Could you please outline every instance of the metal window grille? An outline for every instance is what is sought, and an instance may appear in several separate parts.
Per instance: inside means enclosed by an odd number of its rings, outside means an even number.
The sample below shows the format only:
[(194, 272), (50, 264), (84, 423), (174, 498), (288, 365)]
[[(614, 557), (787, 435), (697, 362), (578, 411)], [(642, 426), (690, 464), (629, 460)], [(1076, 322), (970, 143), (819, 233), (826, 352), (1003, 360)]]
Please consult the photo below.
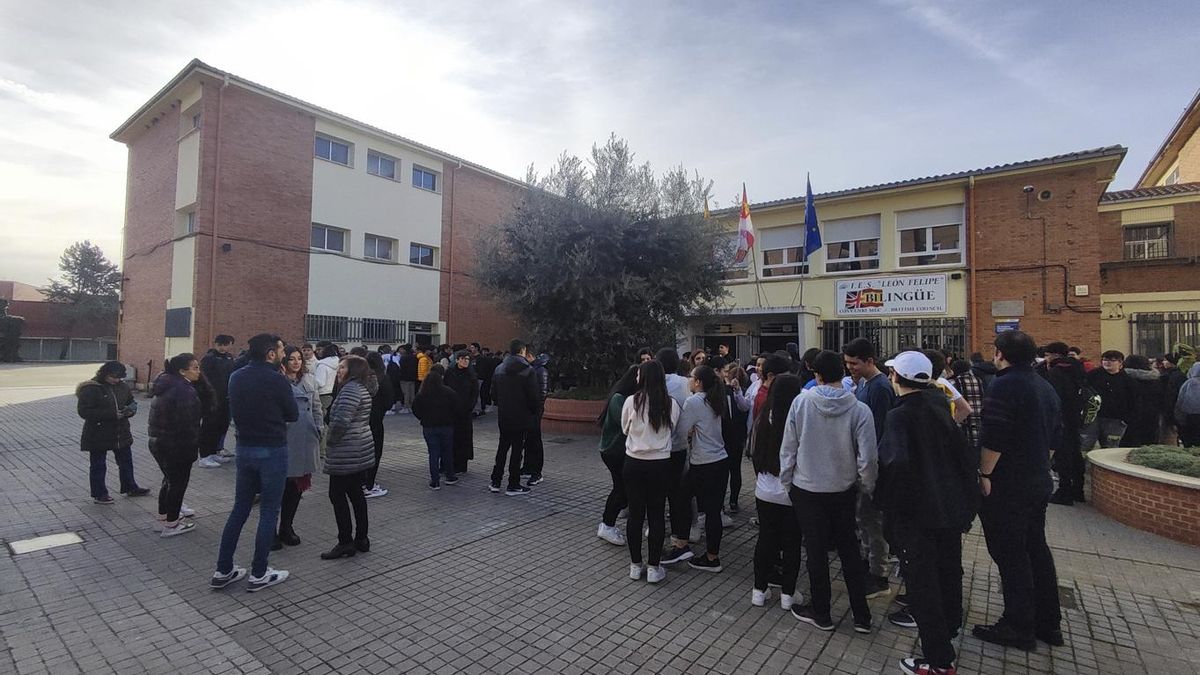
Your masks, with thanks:
[(917, 349), (937, 349), (960, 355), (966, 353), (966, 318), (948, 318), (944, 319), (888, 319), (824, 321), (822, 325), (822, 348), (838, 351), (849, 341), (859, 337), (870, 340), (881, 357), (893, 355), (901, 351)]
[(1129, 322), (1131, 333), (1133, 352), (1151, 358), (1174, 351), (1176, 345), (1182, 343), (1195, 347), (1200, 345), (1200, 312), (1176, 312), (1174, 313), (1144, 313), (1131, 315)]

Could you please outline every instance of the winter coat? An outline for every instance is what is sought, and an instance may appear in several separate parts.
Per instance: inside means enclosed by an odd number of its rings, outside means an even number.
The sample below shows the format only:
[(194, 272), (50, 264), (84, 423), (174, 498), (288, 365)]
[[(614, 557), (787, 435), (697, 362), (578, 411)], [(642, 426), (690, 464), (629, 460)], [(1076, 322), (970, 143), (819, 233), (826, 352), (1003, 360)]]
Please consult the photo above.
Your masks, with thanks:
[(966, 530), (976, 515), (979, 497), (976, 474), (978, 458), (955, 423), (945, 396), (938, 389), (924, 389), (899, 397), (895, 406), (886, 414), (883, 436), (879, 445), (879, 475), (874, 502), (887, 514), (924, 529), (945, 529)]
[(1187, 380), (1187, 374), (1175, 366), (1161, 375), (1163, 406), (1163, 415), (1168, 424), (1173, 424), (1175, 407), (1182, 387)]
[(525, 358), (515, 355), (508, 355), (497, 368), (493, 376), (491, 387), (492, 397), (499, 409), (498, 418), (499, 429), (503, 432), (519, 432), (528, 430), (534, 427), (541, 408), (541, 398), (538, 382), (533, 370)]
[(539, 354), (531, 364), (538, 382), (540, 394), (540, 399), (544, 401), (550, 392), (548, 364), (550, 360), (550, 355), (546, 354)]
[(396, 401), (395, 390), (390, 379), (386, 376), (382, 378), (377, 377), (378, 388), (373, 397), (372, 404), (371, 419), (373, 423), (381, 423), (387, 411), (393, 407)]
[(234, 369), (235, 360), (232, 355), (223, 353), (211, 348), (200, 361), (201, 374), (206, 378), (213, 389), (215, 394), (215, 405), (219, 408), (227, 407), (228, 385), (229, 377)]
[(1160, 429), (1163, 391), (1160, 381), (1160, 374), (1153, 370), (1126, 368), (1125, 372), (1131, 380), (1132, 389), (1134, 393), (1128, 425), (1122, 443), (1122, 447), (1138, 447), (1145, 445), (1157, 444), (1161, 439)]
[(318, 391), (318, 395), (323, 395), (332, 394), (334, 390), (337, 370), (340, 362), (339, 358), (335, 356), (331, 356), (325, 358), (319, 359), (313, 373), (314, 378)]
[(1116, 419), (1128, 422), (1132, 418), (1135, 393), (1132, 379), (1123, 370), (1114, 375), (1110, 374), (1102, 368), (1098, 368), (1087, 373), (1086, 377), (1088, 382), (1101, 396), (1101, 407), (1098, 413), (1098, 418)]
[(984, 361), (972, 362), (971, 371), (979, 380), (985, 394), (987, 389), (995, 378), (997, 373), (994, 364)]
[(369, 423), (373, 394), (357, 378), (344, 383), (330, 407), (324, 472), (331, 475), (348, 475), (367, 470), (374, 465), (374, 445)]
[(111, 386), (98, 377), (81, 383), (76, 388), (78, 414), (84, 421), (81, 437), (80, 445), (81, 451), (110, 450), (130, 447), (133, 441), (128, 419), (136, 409), (136, 404), (132, 411), (128, 407), (134, 403), (131, 390), (124, 381)]
[(426, 354), (422, 352), (417, 355), (417, 368), (416, 377), (417, 381), (423, 381), (431, 369), (433, 364), (432, 359)]
[(1180, 389), (1174, 409), (1175, 419), (1181, 425), (1186, 423), (1188, 415), (1200, 415), (1200, 362), (1190, 368), (1187, 380)]
[(157, 377), (152, 386), (154, 397), (150, 409), (148, 423), (148, 445), (151, 455), (192, 462), (199, 457), (199, 433), (202, 410), (200, 397), (195, 387), (184, 378), (176, 373), (164, 372)]
[(461, 406), (459, 398), (454, 389), (444, 385), (435, 388), (428, 385), (423, 385), (422, 389), (417, 393), (412, 404), (412, 413), (421, 423), (422, 427), (431, 428), (453, 426), (456, 415), (456, 410)]
[(298, 477), (316, 473), (319, 467), (319, 451), (323, 414), (315, 380), (311, 374), (305, 374), (298, 383), (289, 379), (299, 414), (298, 419), (287, 424), (288, 466), (288, 477)]
[(455, 367), (447, 372), (444, 378), (445, 385), (451, 388), (457, 396), (457, 406), (455, 412), (456, 418), (470, 417), (475, 402), (478, 398), (480, 385), (473, 366), (463, 369)]
[(417, 382), (418, 366), (416, 355), (409, 353), (401, 356), (399, 361), (400, 371), (400, 377), (401, 381), (410, 382)]
[[(1043, 375), (1047, 381), (1054, 389), (1059, 399), (1063, 421), (1063, 434), (1067, 435), (1078, 434), (1083, 420), (1083, 409), (1087, 402), (1082, 395), (1082, 389), (1087, 382), (1086, 373), (1082, 365), (1077, 359), (1068, 356), (1056, 359), (1045, 368)], [(1059, 448), (1068, 447), (1061, 441), (1054, 447)]]

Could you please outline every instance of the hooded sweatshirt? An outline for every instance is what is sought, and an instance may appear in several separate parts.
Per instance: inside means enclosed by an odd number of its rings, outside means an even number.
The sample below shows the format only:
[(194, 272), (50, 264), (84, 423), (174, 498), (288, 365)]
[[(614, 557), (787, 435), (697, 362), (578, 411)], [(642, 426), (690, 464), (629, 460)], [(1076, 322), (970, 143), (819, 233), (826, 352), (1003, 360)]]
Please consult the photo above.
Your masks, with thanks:
[(1187, 381), (1181, 386), (1175, 406), (1175, 415), (1177, 422), (1184, 423), (1188, 415), (1200, 415), (1200, 362), (1190, 368)]
[(863, 492), (869, 493), (873, 490), (877, 474), (877, 444), (872, 413), (869, 407), (858, 400), (852, 392), (836, 386), (820, 385), (800, 394), (792, 403), (785, 426), (780, 452), (780, 482), (809, 492), (834, 493), (846, 491), (860, 481)]
[(318, 360), (316, 367), (313, 372), (314, 378), (316, 380), (318, 396), (332, 395), (335, 387), (336, 375), (340, 360), (337, 356), (330, 356)]

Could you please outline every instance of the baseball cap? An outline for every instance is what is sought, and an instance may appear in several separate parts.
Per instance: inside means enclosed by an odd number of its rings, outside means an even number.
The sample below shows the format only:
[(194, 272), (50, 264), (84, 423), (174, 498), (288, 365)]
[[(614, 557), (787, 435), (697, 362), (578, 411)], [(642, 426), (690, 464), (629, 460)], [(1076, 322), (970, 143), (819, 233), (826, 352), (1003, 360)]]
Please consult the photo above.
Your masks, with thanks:
[(887, 361), (885, 365), (891, 368), (901, 377), (907, 380), (920, 383), (927, 383), (933, 380), (933, 366), (929, 358), (919, 351), (905, 351), (897, 355), (892, 359)]

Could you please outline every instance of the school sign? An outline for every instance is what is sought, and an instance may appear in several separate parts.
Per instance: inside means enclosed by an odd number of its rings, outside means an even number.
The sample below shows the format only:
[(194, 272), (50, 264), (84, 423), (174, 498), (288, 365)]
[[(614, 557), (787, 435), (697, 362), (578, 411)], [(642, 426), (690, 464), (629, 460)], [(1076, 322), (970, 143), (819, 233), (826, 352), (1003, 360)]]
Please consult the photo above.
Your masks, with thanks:
[(914, 314), (945, 314), (947, 310), (947, 274), (884, 277), (838, 281), (836, 287), (836, 303), (838, 316), (907, 315)]

